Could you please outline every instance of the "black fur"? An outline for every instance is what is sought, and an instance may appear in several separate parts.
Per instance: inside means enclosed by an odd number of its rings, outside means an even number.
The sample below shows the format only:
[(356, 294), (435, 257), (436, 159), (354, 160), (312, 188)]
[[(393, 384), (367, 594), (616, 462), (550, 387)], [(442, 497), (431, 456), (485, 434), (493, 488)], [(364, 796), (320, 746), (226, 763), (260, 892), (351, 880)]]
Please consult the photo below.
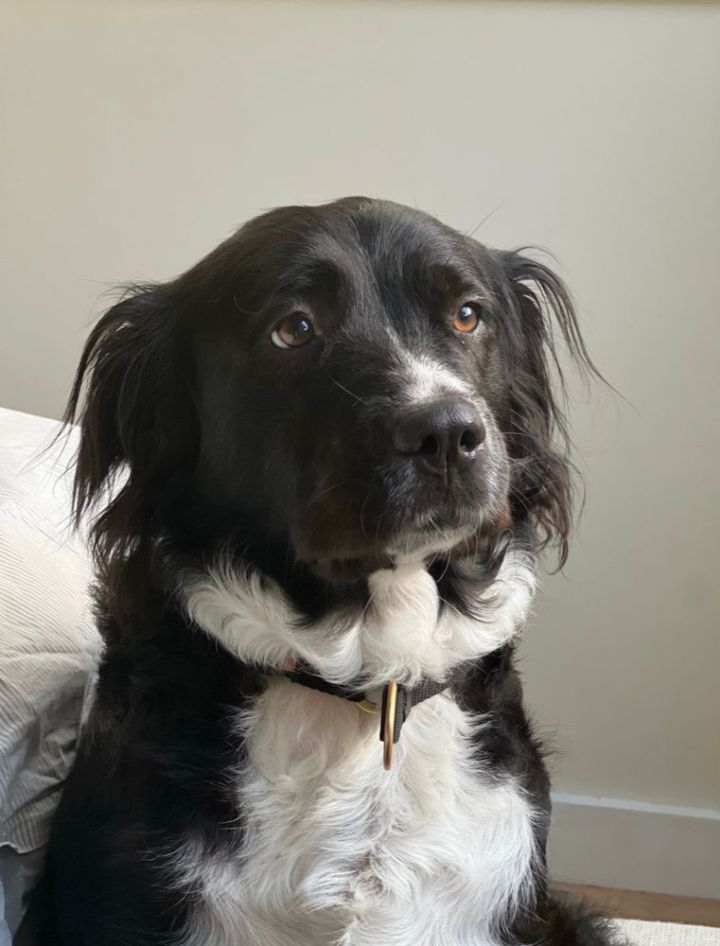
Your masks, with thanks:
[[(169, 284), (135, 287), (97, 323), (85, 347), (65, 419), (74, 421), (86, 386), (75, 492), (77, 517), (99, 505), (91, 536), (99, 574), (97, 612), (105, 647), (95, 707), (53, 827), (45, 889), (50, 903), (45, 942), (73, 946), (173, 946), (192, 904), (168, 885), (166, 857), (191, 830), (216, 847), (237, 844), (243, 817), (228, 788), (228, 773), (243, 751), (231, 731), (232, 716), (262, 690), (264, 677), (222, 651), (182, 617), (173, 597), (181, 568), (209, 561), (218, 552), (277, 580), (310, 622), (333, 607), (362, 608), (367, 604), (367, 574), (386, 562), (388, 541), (420, 542), (429, 509), (446, 528), (458, 530), (457, 545), (429, 566), (446, 603), (470, 611), (469, 592), (491, 582), (510, 543), (535, 551), (554, 541), (564, 562), (572, 516), (571, 477), (563, 418), (550, 380), (556, 365), (551, 320), (581, 367), (591, 368), (566, 291), (549, 269), (518, 253), (492, 251), (417, 211), (361, 197), (318, 207), (285, 207), (252, 221), (193, 268)], [(489, 407), (501, 436), (498, 446), (441, 492), (392, 448), (392, 426), (399, 411), (396, 362), (386, 333), (388, 323), (407, 349), (454, 369)], [(509, 646), (458, 672), (452, 688), (460, 704), (487, 717), (477, 748), (494, 774), (514, 773), (546, 816), (537, 827), (543, 851), (550, 815), (548, 776), (522, 707), (522, 692)], [(543, 863), (538, 865), (536, 912), (507, 918), (506, 941), (561, 946), (599, 946), (611, 940), (603, 924), (548, 896)], [(268, 341), (273, 326), (294, 310), (311, 315), (322, 334), (303, 349), (282, 352)], [(453, 313), (470, 300), (482, 315), (482, 331), (470, 338), (452, 332)], [(481, 531), (467, 525), (478, 507), (486, 511)]]

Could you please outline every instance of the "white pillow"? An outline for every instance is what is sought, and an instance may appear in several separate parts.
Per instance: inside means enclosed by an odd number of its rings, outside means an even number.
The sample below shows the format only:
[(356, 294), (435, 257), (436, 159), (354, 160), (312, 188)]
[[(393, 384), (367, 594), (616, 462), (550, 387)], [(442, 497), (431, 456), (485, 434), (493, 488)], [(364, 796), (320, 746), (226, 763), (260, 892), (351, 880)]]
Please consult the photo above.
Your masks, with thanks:
[(72, 763), (80, 722), (88, 702), (101, 643), (92, 619), (88, 593), (91, 571), (84, 539), (72, 530), (70, 520), (71, 468), (78, 435), (73, 431), (68, 442), (44, 451), (60, 428), (58, 422), (0, 409), (0, 848), (21, 854), (39, 849), (46, 842), (52, 814), (59, 799), (61, 785)]

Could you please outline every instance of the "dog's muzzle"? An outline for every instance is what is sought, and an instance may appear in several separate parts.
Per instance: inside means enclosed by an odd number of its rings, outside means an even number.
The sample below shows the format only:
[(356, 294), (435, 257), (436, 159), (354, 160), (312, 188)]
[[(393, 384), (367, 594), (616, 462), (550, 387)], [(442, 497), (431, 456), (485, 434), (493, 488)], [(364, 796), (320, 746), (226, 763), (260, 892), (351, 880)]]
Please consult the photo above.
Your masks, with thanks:
[(471, 465), (475, 460), (486, 436), (485, 426), (475, 406), (469, 402), (452, 397), (444, 397), (410, 410), (395, 421), (392, 432), (393, 445), (398, 452), (413, 459), (418, 469), (427, 474), (449, 481), (455, 472)]

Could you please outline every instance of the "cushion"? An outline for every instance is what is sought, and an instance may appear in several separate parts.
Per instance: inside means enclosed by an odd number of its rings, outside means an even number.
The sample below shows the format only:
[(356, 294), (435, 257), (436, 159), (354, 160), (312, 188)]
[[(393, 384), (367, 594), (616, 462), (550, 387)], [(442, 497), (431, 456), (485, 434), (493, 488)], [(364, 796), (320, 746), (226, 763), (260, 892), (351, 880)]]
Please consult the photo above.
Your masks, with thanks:
[[(74, 533), (70, 522), (71, 468), (78, 433), (51, 445), (60, 428), (58, 422), (0, 408), (0, 847), (4, 876), (24, 874), (26, 863), (37, 863), (37, 858), (19, 857), (39, 850), (46, 843), (52, 814), (59, 799), (59, 791), (71, 765), (81, 719), (88, 706), (100, 644), (91, 616), (88, 588), (92, 571), (83, 535)], [(16, 926), (18, 891), (5, 884), (0, 896), (5, 902), (5, 914)], [(7, 861), (17, 856), (17, 868)]]

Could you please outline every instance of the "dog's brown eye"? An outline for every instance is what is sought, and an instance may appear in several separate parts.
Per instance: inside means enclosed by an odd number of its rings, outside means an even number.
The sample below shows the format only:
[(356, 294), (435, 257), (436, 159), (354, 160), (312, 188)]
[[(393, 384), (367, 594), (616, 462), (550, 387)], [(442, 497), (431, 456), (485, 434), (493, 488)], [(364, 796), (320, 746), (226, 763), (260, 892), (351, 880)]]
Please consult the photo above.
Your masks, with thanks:
[(466, 303), (459, 308), (453, 322), (453, 326), (456, 331), (467, 334), (474, 332), (478, 326), (480, 321), (480, 316), (476, 307), (472, 304)]
[(299, 348), (311, 341), (315, 334), (314, 326), (308, 317), (300, 313), (294, 313), (281, 321), (271, 333), (271, 340), (275, 346), (282, 349)]

